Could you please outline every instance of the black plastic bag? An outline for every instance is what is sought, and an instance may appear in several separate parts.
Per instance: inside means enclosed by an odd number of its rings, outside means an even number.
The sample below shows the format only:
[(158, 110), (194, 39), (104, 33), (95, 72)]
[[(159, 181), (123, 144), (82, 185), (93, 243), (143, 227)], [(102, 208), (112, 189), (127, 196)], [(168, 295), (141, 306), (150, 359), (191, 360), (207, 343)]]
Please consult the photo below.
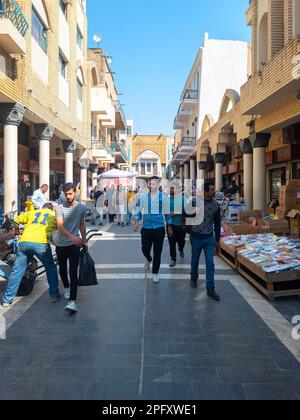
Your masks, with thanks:
[(81, 287), (98, 285), (97, 276), (94, 262), (88, 251), (89, 250), (84, 249), (81, 253), (80, 257), (79, 278), (79, 286)]

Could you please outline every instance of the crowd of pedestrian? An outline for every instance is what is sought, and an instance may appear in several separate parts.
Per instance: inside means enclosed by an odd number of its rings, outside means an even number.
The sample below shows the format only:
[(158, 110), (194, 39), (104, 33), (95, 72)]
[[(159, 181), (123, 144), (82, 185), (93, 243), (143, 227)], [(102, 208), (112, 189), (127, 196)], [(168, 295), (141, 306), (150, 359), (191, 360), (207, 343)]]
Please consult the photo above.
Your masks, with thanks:
[[(176, 267), (179, 252), (181, 260), (185, 257), (186, 236), (189, 232), (192, 252), (190, 287), (198, 288), (200, 255), (204, 250), (206, 262), (206, 284), (208, 296), (217, 301), (221, 299), (215, 290), (215, 275), (214, 257), (216, 249), (219, 245), (221, 234), (221, 214), (219, 204), (214, 200), (215, 186), (207, 181), (204, 186), (204, 199), (201, 207), (192, 189), (190, 198), (180, 186), (170, 186), (166, 192), (157, 177), (153, 177), (149, 182), (147, 188), (134, 190), (130, 187), (126, 189), (120, 185), (101, 189), (97, 187), (93, 192), (93, 200), (92, 223), (103, 225), (105, 218), (108, 218), (108, 223), (116, 223), (120, 226), (130, 225), (134, 219), (134, 233), (141, 233), (142, 252), (145, 258), (145, 272), (146, 276), (152, 265), (153, 283), (160, 284), (159, 274), (165, 238), (167, 233), (170, 252), (170, 268)], [(71, 313), (77, 313), (78, 269), (81, 249), (88, 247), (86, 236), (86, 206), (80, 202), (77, 187), (71, 183), (64, 184), (59, 195), (58, 203), (55, 207), (47, 200), (48, 185), (43, 185), (32, 195), (33, 210), (15, 217), (15, 222), (25, 227), (19, 246), (16, 259), (4, 293), (2, 305), (6, 307), (13, 303), (23, 276), (26, 270), (28, 258), (35, 256), (43, 263), (47, 276), (51, 301), (56, 304), (61, 298), (57, 269), (52, 254), (52, 246), (55, 245), (60, 277), (64, 288), (63, 296), (68, 301), (65, 310)]]

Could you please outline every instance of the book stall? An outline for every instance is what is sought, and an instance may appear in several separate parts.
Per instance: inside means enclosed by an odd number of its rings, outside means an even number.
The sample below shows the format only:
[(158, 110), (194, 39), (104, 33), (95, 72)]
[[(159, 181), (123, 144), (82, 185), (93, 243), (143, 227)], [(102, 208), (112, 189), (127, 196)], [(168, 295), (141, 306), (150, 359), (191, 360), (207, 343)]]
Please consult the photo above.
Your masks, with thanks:
[(256, 210), (239, 212), (237, 221), (223, 220), (222, 229), (222, 237), (219, 256), (228, 264), (270, 299), (289, 296), (300, 296), (300, 180), (289, 180), (286, 185), (281, 187), (279, 205), (277, 209), (267, 209), (267, 216), (263, 217), (262, 212)]
[(268, 233), (266, 234), (240, 235), (234, 235), (223, 238), (221, 242), (221, 251), (220, 255), (225, 261), (229, 260), (228, 255), (232, 257), (230, 265), (270, 299), (278, 297), (293, 296), (300, 296), (300, 239), (294, 239), (287, 237)]

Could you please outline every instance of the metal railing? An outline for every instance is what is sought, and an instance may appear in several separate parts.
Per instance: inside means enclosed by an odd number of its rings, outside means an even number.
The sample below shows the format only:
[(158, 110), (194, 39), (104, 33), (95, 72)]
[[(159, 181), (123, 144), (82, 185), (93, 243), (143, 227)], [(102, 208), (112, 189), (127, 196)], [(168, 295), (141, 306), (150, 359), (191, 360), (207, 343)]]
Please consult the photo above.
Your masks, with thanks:
[(196, 147), (197, 141), (196, 137), (183, 137), (181, 142), (180, 146), (189, 146), (194, 147), (195, 145)]
[(115, 152), (119, 152), (122, 156), (125, 161), (127, 162), (128, 160), (127, 154), (125, 149), (124, 148), (122, 144), (118, 143), (115, 140), (112, 144), (112, 148)]
[(0, 18), (6, 18), (11, 20), (11, 21), (17, 29), (21, 34), (23, 36), (25, 36), (28, 30), (29, 26), (29, 25), (24, 15), (19, 6), (15, 0), (0, 0)]
[(96, 150), (103, 150), (105, 151), (113, 157), (115, 156), (115, 152), (113, 148), (113, 147), (104, 141), (94, 141), (92, 145), (92, 150), (98, 151)]
[(188, 90), (185, 92), (184, 99), (187, 100), (198, 100), (199, 96), (198, 94), (198, 90)]
[(107, 145), (106, 142), (102, 141), (95, 141), (97, 142), (93, 142), (92, 146), (92, 150), (105, 150), (107, 149)]
[(116, 111), (120, 113), (122, 120), (126, 128), (126, 118), (124, 110), (120, 102), (121, 101), (116, 101), (115, 103)]

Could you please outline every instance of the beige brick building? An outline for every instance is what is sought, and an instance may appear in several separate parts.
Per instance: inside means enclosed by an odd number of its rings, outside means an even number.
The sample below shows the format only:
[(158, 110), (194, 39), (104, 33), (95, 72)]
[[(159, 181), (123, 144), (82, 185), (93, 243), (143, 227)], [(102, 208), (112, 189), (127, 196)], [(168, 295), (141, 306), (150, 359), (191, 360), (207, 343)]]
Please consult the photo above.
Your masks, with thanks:
[(169, 178), (172, 170), (171, 166), (172, 154), (174, 147), (174, 137), (163, 135), (152, 136), (154, 135), (140, 135), (136, 134), (136, 135), (128, 137), (130, 161), (131, 170), (137, 173), (139, 179), (147, 180), (152, 176), (158, 176), (161, 178)]
[(0, 166), (3, 171), (5, 198), (5, 212), (9, 209), (12, 201), (18, 199), (18, 179), (25, 178), (29, 187), (26, 193), (30, 193), (42, 183), (47, 183), (53, 188), (55, 184), (65, 181), (79, 181), (81, 171), (82, 197), (86, 196), (87, 150), (91, 148), (90, 123), (87, 53), (87, 24), (85, 0), (71, 0), (66, 2), (58, 0), (4, 0), (0, 18), (0, 116), (1, 120), (0, 139)]
[[(92, 164), (91, 168), (95, 177), (99, 170), (102, 172), (113, 167), (117, 167), (126, 171), (129, 167), (126, 142), (119, 141), (119, 132), (126, 130), (126, 118), (119, 100), (119, 94), (116, 87), (114, 77), (110, 67), (109, 59), (102, 49), (88, 49), (88, 73), (90, 92), (90, 103), (91, 119), (92, 149), (90, 155)], [(93, 186), (96, 183), (94, 179)]]
[(264, 211), (268, 202), (278, 199), (280, 186), (291, 178), (300, 179), (300, 6), (300, 2), (296, 0), (252, 0), (246, 13), (247, 23), (252, 29), (252, 44), (249, 48), (249, 79), (241, 88), (240, 94), (228, 87), (220, 107), (219, 120), (215, 123), (209, 114), (205, 118), (197, 147), (198, 178), (215, 180), (217, 189), (226, 188), (233, 179), (240, 185), (247, 207), (260, 209)]

